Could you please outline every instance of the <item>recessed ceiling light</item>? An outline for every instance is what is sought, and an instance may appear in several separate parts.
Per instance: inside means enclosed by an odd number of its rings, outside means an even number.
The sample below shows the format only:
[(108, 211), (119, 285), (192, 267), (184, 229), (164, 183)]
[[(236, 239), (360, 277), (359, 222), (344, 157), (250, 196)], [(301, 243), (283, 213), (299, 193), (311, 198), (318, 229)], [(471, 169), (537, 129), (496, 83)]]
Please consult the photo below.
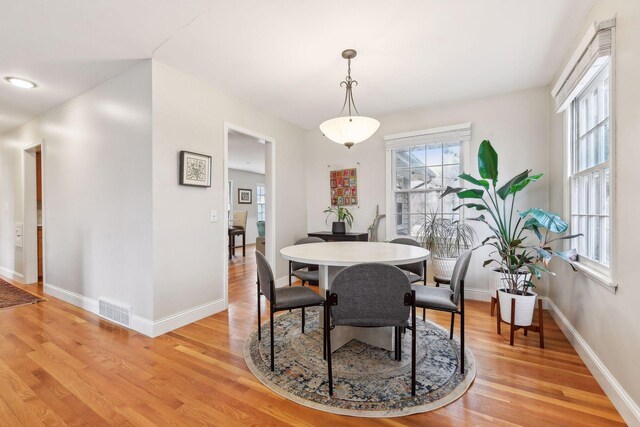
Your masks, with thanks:
[(9, 83), (17, 87), (22, 88), (31, 89), (39, 87), (36, 83), (22, 78), (7, 76), (9, 77), (5, 77), (5, 80)]

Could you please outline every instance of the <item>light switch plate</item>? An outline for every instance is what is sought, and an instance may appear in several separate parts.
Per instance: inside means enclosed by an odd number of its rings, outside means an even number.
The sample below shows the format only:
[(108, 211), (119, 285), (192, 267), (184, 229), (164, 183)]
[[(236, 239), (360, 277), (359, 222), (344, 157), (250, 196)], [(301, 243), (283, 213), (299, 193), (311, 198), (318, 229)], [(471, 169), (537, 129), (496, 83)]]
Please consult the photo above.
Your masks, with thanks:
[(218, 219), (217, 210), (211, 210), (210, 215), (210, 221), (213, 223), (218, 222)]

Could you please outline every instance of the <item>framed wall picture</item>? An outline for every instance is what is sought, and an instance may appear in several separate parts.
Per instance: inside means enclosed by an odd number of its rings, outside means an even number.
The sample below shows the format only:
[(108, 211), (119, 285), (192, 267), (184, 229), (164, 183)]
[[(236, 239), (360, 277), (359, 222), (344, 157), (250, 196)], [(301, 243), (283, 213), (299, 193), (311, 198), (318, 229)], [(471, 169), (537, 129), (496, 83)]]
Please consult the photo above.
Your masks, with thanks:
[(243, 189), (239, 188), (238, 191), (238, 203), (241, 204), (252, 204), (252, 190), (250, 189)]
[(330, 184), (331, 204), (332, 206), (353, 205), (358, 205), (357, 172), (357, 168), (348, 168), (350, 169), (335, 170), (331, 170), (329, 180)]
[(183, 185), (205, 187), (211, 187), (211, 173), (212, 157), (206, 155), (185, 151), (180, 151), (180, 173), (179, 184)]

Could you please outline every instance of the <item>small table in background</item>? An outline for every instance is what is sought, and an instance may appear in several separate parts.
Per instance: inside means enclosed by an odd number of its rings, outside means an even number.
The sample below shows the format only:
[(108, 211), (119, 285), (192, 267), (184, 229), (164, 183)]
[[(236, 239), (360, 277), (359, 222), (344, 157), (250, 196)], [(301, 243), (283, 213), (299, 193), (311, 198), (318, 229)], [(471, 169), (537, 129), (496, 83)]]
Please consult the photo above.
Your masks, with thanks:
[(308, 237), (317, 237), (321, 238), (327, 242), (338, 241), (351, 241), (368, 242), (368, 233), (349, 232), (342, 234), (335, 234), (329, 231), (320, 231), (318, 232), (312, 232), (308, 233)]

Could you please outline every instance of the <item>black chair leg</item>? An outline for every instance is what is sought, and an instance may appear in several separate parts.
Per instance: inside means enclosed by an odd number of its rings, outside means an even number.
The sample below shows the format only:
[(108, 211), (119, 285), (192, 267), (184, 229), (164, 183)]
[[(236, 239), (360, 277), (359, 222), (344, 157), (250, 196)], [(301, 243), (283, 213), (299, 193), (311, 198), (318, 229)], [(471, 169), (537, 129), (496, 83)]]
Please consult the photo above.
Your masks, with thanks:
[(270, 366), (271, 371), (274, 371), (275, 364), (274, 363), (274, 313), (272, 307), (270, 310), (270, 342), (271, 364), (271, 368)]
[(415, 293), (413, 297), (414, 299), (412, 309), (412, 346), (411, 363), (412, 367), (411, 382), (411, 392), (412, 398), (416, 393), (416, 335), (417, 331), (416, 320)]
[[(324, 325), (323, 326), (323, 360), (326, 360), (327, 348), (326, 335)], [(325, 309), (324, 305), (323, 304), (322, 308)]]
[(423, 321), (426, 321), (426, 308), (423, 308)]
[(301, 323), (301, 328), (303, 335), (305, 332), (305, 309), (306, 308), (302, 307), (301, 312), (301, 318), (302, 316)]
[(292, 261), (289, 261), (289, 286), (292, 286)]
[(465, 351), (464, 336), (465, 338), (464, 331), (464, 312), (459, 313), (461, 317), (460, 321), (461, 335), (461, 351), (460, 349), (461, 355), (461, 373), (465, 374), (464, 373), (465, 355), (464, 353)]
[[(324, 330), (326, 343), (327, 361), (328, 371), (329, 391), (329, 395), (332, 396), (333, 394), (333, 388), (332, 365), (331, 340), (330, 333), (329, 305), (327, 301), (325, 308), (325, 325)], [(327, 296), (328, 298), (328, 291)]]
[(451, 313), (451, 321), (450, 336), (450, 340), (453, 339), (454, 329), (455, 313)]
[(257, 302), (258, 322), (258, 332), (259, 342), (261, 339), (261, 311), (260, 288), (258, 283), (257, 298)]

